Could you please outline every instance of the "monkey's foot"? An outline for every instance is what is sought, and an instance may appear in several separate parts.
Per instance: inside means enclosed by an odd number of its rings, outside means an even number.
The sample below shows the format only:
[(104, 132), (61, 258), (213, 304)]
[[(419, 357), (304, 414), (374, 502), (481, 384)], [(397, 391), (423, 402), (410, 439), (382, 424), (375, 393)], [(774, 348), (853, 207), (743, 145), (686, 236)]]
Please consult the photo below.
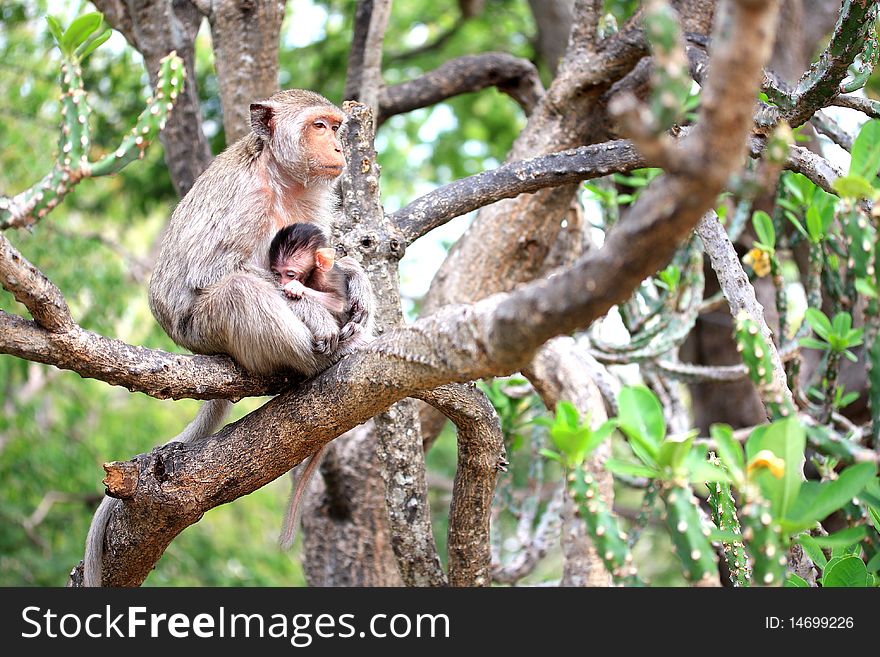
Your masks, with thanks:
[(319, 354), (326, 355), (333, 353), (337, 350), (340, 339), (340, 334), (334, 333), (335, 334), (319, 335), (315, 335), (313, 338), (313, 342), (312, 347), (314, 352)]

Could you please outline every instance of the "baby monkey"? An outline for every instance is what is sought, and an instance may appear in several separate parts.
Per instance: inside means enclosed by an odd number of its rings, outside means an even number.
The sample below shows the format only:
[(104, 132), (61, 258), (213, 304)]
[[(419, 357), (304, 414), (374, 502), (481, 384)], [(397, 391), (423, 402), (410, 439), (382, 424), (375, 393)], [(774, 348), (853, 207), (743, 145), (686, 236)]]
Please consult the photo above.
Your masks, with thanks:
[(285, 295), (292, 300), (290, 308), (314, 334), (314, 349), (316, 353), (329, 354), (337, 351), (340, 330), (350, 319), (347, 284), (345, 276), (335, 264), (336, 250), (329, 246), (326, 236), (317, 225), (309, 223), (295, 223), (279, 230), (271, 242), (269, 253), (270, 269), (282, 287)]
[[(347, 276), (336, 263), (336, 249), (330, 246), (324, 232), (313, 223), (295, 223), (279, 230), (270, 244), (269, 257), (270, 269), (290, 301), (290, 308), (314, 334), (314, 352), (330, 355), (336, 360), (370, 340), (372, 336), (357, 325), (353, 316), (358, 310), (351, 307)], [(300, 477), (295, 482), (280, 539), (281, 548), (288, 549), (293, 543), (301, 499), (308, 484), (326, 452), (327, 445), (314, 454)], [(339, 347), (340, 331), (354, 330), (354, 334)]]

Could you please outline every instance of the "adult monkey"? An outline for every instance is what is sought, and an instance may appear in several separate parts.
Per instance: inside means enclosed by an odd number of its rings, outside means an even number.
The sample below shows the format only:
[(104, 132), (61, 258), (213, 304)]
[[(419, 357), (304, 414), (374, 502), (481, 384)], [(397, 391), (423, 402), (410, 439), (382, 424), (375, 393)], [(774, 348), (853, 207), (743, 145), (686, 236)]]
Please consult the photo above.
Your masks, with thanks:
[[(342, 112), (323, 96), (306, 90), (285, 90), (250, 106), (252, 131), (215, 158), (174, 210), (152, 276), (149, 292), (150, 307), (160, 325), (176, 343), (198, 354), (228, 354), (246, 369), (261, 374), (287, 370), (311, 377), (337, 360), (336, 352), (321, 355), (313, 350), (313, 334), (291, 310), (269, 271), (269, 243), (280, 228), (298, 222), (314, 222), (327, 234), (337, 211), (332, 184), (346, 165), (336, 133), (344, 118)], [(93, 519), (86, 542), (84, 566), (84, 586), (101, 586), (104, 532), (117, 500), (108, 497), (103, 500)], [(371, 289), (364, 270), (350, 257), (339, 260), (349, 281), (352, 322), (340, 330), (341, 337), (358, 335), (372, 310), (371, 296), (357, 292)], [(187, 442), (212, 434), (232, 403), (227, 400), (206, 401), (191, 424), (171, 441)]]

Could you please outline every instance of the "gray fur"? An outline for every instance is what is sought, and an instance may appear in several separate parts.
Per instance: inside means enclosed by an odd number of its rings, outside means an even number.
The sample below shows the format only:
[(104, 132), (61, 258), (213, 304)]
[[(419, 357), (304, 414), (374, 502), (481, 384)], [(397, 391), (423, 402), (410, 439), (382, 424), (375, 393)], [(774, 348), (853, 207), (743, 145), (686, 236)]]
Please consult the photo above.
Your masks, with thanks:
[[(328, 234), (337, 210), (331, 187), (340, 170), (331, 168), (303, 146), (306, 121), (317, 115), (342, 119), (341, 111), (321, 95), (302, 90), (285, 90), (250, 106), (253, 131), (216, 157), (173, 212), (151, 280), (149, 291), (150, 308), (160, 325), (176, 343), (198, 354), (228, 354), (245, 368), (260, 375), (286, 370), (311, 377), (346, 353), (315, 354), (313, 350), (313, 332), (280, 295), (268, 269), (268, 245), (279, 226), (296, 222), (314, 222)], [(86, 542), (84, 576), (85, 586), (100, 586), (104, 536), (108, 521), (119, 500), (105, 497), (94, 516)], [(223, 399), (205, 403), (194, 421), (174, 441), (189, 442), (212, 434), (231, 403)], [(358, 268), (363, 279), (354, 285), (359, 290), (369, 284), (362, 269)]]

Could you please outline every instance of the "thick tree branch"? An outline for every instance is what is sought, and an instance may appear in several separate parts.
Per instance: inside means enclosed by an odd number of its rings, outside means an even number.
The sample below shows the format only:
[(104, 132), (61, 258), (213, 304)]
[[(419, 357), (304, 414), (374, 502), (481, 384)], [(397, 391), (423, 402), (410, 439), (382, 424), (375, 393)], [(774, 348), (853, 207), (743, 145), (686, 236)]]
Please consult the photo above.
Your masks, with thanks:
[(378, 124), (380, 124), (392, 116), (435, 104), (448, 98), (494, 86), (511, 97), (522, 106), (526, 113), (530, 113), (544, 92), (535, 64), (505, 53), (484, 53), (479, 55), (467, 55), (450, 60), (419, 78), (384, 88), (379, 98)]
[(414, 395), (439, 410), (456, 425), (458, 450), (457, 465), (450, 508), (448, 536), (448, 580), (452, 586), (489, 586), (491, 582), (490, 515), (498, 469), (506, 464), (500, 421), (495, 410), (484, 394), (471, 384), (465, 385), (449, 385)]
[[(374, 419), (377, 441), (376, 450), (382, 469), (392, 546), (404, 584), (416, 586), (445, 585), (447, 580), (440, 563), (432, 528), (419, 417), (415, 402), (408, 400), (394, 406)], [(339, 134), (348, 168), (342, 178), (343, 212), (348, 227), (343, 238), (350, 246), (360, 231), (360, 246), (368, 243), (371, 247), (365, 257), (370, 278), (377, 300), (377, 331), (382, 332), (402, 324), (403, 320), (398, 274), (398, 259), (403, 252), (402, 241), (394, 235), (396, 231), (384, 215), (379, 196), (379, 170), (373, 143), (374, 129), (371, 109), (365, 104), (346, 101), (343, 106), (348, 117)]]
[(268, 97), (278, 89), (278, 58), (279, 36), (284, 13), (284, 0), (252, 0), (245, 2), (238, 0), (212, 0), (208, 5), (207, 15), (211, 25), (212, 39), (222, 107), (226, 143), (231, 144), (250, 132), (250, 119), (249, 106), (252, 101)]
[(63, 332), (52, 332), (16, 315), (0, 311), (0, 352), (76, 372), (85, 378), (93, 378), (161, 399), (186, 397), (199, 399), (228, 398), (272, 394), (296, 379), (282, 376), (261, 378), (247, 373), (226, 356), (200, 356), (171, 353), (129, 345), (121, 341), (104, 337), (75, 326)]
[(377, 115), (380, 95), (384, 86), (382, 75), (382, 56), (384, 37), (391, 9), (391, 0), (359, 0), (356, 9), (352, 48), (349, 55), (348, 72), (344, 93), (345, 100), (356, 100), (363, 103), (372, 109), (374, 116)]
[(72, 329), (75, 325), (65, 300), (61, 292), (52, 282), (17, 251), (5, 236), (0, 233), (0, 284), (28, 309), (39, 326), (53, 333), (62, 333)]

